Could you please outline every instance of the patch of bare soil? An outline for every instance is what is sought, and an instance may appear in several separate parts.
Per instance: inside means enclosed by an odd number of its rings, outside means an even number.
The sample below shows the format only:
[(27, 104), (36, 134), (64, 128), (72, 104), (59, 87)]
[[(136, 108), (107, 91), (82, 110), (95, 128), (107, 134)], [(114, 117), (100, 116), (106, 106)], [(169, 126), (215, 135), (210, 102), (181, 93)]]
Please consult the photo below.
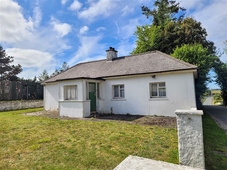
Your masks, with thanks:
[[(132, 115), (126, 114), (128, 115), (116, 114), (94, 114), (96, 115), (91, 115), (91, 116), (87, 118), (83, 118), (83, 119), (88, 120), (92, 120), (101, 121), (105, 120), (114, 121), (125, 121), (131, 123), (146, 125), (153, 126), (155, 125), (170, 128), (176, 128), (176, 118), (174, 117), (155, 116), (146, 116), (136, 115)], [(57, 111), (40, 111), (42, 112), (27, 113), (24, 115), (33, 116), (42, 116), (51, 118), (66, 119), (79, 119), (77, 118), (63, 117), (59, 116), (59, 112)]]
[(26, 113), (23, 115), (32, 116), (41, 116), (53, 118), (62, 118), (59, 116), (59, 112), (57, 111), (41, 111), (37, 112)]
[(171, 128), (175, 128), (177, 127), (176, 118), (177, 117), (172, 117), (156, 116), (145, 116), (136, 120), (135, 121), (136, 123), (148, 125), (155, 125), (165, 127)]

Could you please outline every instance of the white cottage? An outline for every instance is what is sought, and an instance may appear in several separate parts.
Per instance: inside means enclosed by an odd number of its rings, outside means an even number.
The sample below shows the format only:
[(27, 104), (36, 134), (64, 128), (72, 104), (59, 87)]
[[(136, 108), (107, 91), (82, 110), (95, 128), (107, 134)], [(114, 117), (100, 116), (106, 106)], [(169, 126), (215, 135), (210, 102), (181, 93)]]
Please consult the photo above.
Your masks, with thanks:
[(77, 118), (88, 117), (92, 111), (96, 111), (100, 113), (129, 114), (136, 115), (152, 115), (175, 116), (174, 112), (178, 109), (188, 110), (186, 109), (196, 108), (194, 80), (197, 74), (197, 67), (177, 59), (158, 51), (154, 51), (136, 55), (117, 57), (117, 51), (111, 47), (107, 52), (107, 58), (103, 60), (81, 63), (74, 66), (60, 74), (53, 77), (43, 82), (44, 88), (44, 104), (45, 110), (59, 110), (60, 116), (77, 117)]

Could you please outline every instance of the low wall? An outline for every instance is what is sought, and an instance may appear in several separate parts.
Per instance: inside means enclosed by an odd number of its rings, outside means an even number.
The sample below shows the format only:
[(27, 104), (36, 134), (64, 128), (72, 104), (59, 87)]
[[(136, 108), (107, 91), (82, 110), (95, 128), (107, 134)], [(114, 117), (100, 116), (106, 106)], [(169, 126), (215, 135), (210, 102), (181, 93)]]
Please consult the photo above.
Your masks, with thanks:
[(43, 107), (43, 100), (19, 100), (17, 101), (0, 101), (0, 111), (16, 110), (30, 108)]

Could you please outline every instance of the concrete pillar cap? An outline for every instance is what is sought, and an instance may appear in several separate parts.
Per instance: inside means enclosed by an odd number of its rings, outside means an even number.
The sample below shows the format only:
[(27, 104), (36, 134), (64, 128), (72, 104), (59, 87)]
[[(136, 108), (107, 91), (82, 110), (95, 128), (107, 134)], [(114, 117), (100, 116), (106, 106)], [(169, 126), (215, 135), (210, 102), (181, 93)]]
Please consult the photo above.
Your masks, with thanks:
[(201, 115), (199, 116), (203, 115), (203, 111), (201, 110), (176, 110), (175, 113), (177, 115)]

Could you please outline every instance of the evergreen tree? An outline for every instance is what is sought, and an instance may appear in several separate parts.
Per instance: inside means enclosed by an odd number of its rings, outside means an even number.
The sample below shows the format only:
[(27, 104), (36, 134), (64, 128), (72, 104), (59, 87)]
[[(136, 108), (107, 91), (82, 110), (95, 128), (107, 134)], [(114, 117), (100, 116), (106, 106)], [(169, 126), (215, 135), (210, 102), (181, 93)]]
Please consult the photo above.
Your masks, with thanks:
[(18, 79), (17, 75), (22, 72), (22, 66), (20, 64), (16, 65), (10, 65), (12, 64), (14, 60), (12, 59), (15, 57), (9, 56), (7, 55), (5, 51), (5, 49), (4, 51), (1, 45), (0, 48), (0, 72), (1, 80), (7, 80), (14, 81), (18, 80)]
[(43, 70), (43, 71), (39, 77), (38, 78), (40, 82), (47, 80), (49, 77), (47, 70)]
[(171, 54), (177, 46), (181, 46), (185, 44), (193, 44), (197, 43), (202, 44), (204, 48), (208, 48), (209, 54), (215, 54), (216, 50), (213, 42), (207, 40), (207, 34), (206, 29), (202, 27), (201, 23), (192, 18), (188, 17), (189, 18), (184, 18), (184, 13), (185, 9), (179, 6), (179, 4), (174, 1), (162, 0), (156, 0), (154, 4), (155, 8), (151, 10), (147, 7), (143, 6), (142, 8), (143, 14), (147, 16), (148, 18), (152, 18), (152, 21), (150, 25), (141, 26), (137, 27), (135, 34), (137, 37), (136, 44), (136, 48), (131, 52), (134, 54), (145, 52), (153, 50), (158, 50), (168, 54)]

